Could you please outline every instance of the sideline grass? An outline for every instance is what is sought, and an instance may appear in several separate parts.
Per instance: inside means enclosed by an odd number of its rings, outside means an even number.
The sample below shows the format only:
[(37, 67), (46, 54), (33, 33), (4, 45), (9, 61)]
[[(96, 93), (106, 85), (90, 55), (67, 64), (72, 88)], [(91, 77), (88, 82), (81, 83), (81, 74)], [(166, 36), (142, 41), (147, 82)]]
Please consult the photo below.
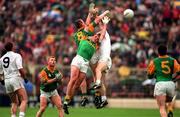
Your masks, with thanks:
[[(65, 117), (159, 117), (159, 113), (157, 109), (133, 109), (115, 108), (106, 108), (102, 109), (88, 108), (70, 108), (70, 113), (69, 115), (65, 115)], [(44, 114), (43, 113), (43, 117), (56, 117), (58, 116), (56, 108), (47, 108)], [(6, 108), (0, 107), (0, 117), (10, 117), (10, 108)], [(26, 113), (26, 117), (35, 117), (36, 113), (38, 110), (38, 108), (28, 108)], [(179, 117), (180, 113), (180, 109), (176, 109), (174, 113), (174, 117)]]

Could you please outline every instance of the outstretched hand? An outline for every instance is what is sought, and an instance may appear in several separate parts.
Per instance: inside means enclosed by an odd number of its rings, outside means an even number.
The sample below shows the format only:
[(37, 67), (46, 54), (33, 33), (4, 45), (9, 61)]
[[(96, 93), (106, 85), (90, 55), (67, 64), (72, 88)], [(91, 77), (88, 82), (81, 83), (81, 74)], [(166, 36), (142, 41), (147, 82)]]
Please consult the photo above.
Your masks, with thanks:
[(58, 72), (55, 76), (56, 80), (59, 81), (62, 77), (63, 76), (59, 73)]
[(110, 20), (110, 18), (106, 16), (102, 19), (103, 24), (108, 24)]
[(96, 4), (92, 3), (89, 5), (89, 12), (92, 13), (93, 13), (93, 12), (95, 5)]

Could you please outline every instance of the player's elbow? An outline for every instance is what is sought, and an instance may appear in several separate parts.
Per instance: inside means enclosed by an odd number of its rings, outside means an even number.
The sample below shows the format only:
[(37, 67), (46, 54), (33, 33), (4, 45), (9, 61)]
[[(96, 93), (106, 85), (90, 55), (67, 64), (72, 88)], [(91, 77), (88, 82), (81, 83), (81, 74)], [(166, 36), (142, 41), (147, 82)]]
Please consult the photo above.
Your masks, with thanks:
[(20, 70), (19, 68), (19, 72), (20, 72), (22, 78), (26, 77), (25, 76), (25, 73), (22, 67)]
[(154, 78), (154, 74), (148, 74), (148, 78), (150, 79)]

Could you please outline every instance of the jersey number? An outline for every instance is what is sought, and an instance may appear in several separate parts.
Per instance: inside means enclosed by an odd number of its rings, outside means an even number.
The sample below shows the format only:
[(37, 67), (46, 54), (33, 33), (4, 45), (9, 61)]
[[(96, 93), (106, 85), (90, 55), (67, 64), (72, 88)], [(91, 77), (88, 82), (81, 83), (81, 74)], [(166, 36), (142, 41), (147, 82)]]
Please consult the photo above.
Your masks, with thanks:
[(168, 74), (172, 71), (171, 70), (169, 66), (168, 67), (169, 61), (162, 61), (161, 63), (162, 71), (163, 73)]
[(10, 61), (9, 57), (5, 57), (3, 60), (4, 65), (3, 63), (4, 68), (8, 68), (9, 66)]
[(85, 37), (82, 32), (78, 32), (77, 35), (79, 41), (83, 39), (85, 39)]

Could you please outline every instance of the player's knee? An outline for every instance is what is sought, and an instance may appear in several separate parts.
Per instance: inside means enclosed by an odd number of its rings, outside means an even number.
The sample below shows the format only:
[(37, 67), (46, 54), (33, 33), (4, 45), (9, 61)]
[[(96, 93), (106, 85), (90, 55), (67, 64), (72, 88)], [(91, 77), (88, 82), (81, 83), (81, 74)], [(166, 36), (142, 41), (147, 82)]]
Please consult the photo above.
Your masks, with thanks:
[(12, 105), (11, 109), (12, 113), (16, 113), (17, 112), (18, 104), (19, 103), (12, 103)]
[(27, 98), (23, 98), (21, 102), (22, 103), (28, 104), (26, 103), (28, 103), (28, 99)]
[(62, 110), (63, 108), (62, 104), (58, 105), (55, 107), (59, 110)]

